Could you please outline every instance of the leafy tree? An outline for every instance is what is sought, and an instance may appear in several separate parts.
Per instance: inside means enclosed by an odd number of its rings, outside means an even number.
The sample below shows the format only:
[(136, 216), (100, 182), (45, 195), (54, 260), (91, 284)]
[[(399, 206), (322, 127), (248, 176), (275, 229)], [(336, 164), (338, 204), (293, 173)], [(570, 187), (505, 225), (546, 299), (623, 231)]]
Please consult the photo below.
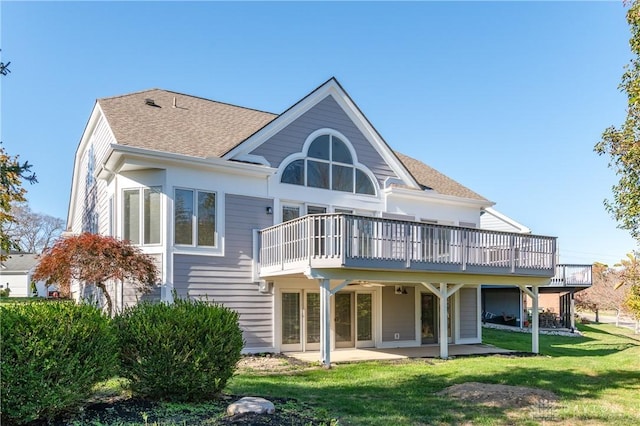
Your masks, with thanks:
[(593, 312), (596, 316), (596, 322), (599, 322), (599, 312), (602, 310), (615, 310), (617, 314), (616, 319), (617, 324), (624, 309), (625, 293), (615, 288), (620, 281), (620, 272), (613, 268), (609, 268), (608, 265), (597, 262), (593, 264), (593, 284), (588, 288), (580, 291), (575, 294), (576, 307)]
[(608, 166), (613, 169), (619, 177), (619, 182), (612, 187), (613, 193), (613, 200), (605, 200), (605, 207), (618, 223), (619, 227), (629, 231), (634, 239), (640, 241), (640, 3), (635, 0), (628, 2), (629, 6), (626, 17), (631, 29), (630, 48), (635, 57), (626, 65), (619, 88), (626, 93), (628, 104), (626, 121), (618, 128), (612, 126), (604, 131), (601, 141), (595, 145), (595, 151), (600, 155), (608, 155), (610, 158)]
[(88, 233), (63, 238), (57, 241), (52, 247), (45, 250), (33, 276), (34, 280), (45, 280), (49, 283), (59, 283), (61, 296), (69, 297), (71, 281), (76, 280), (81, 282), (88, 286), (94, 286), (100, 289), (105, 298), (106, 306), (108, 314), (113, 314), (113, 302), (106, 286), (109, 281), (115, 281), (126, 282), (142, 293), (149, 292), (157, 281), (158, 271), (151, 257), (141, 252), (139, 248), (133, 246), (127, 241), (118, 240), (114, 238)]
[(19, 248), (6, 232), (7, 228), (16, 221), (11, 211), (12, 202), (24, 202), (26, 190), (22, 186), (23, 179), (31, 183), (37, 183), (37, 178), (31, 171), (31, 166), (28, 162), (20, 163), (18, 156), (13, 157), (7, 154), (3, 147), (0, 144), (0, 260), (4, 260), (12, 249)]
[[(17, 156), (13, 157), (8, 155), (2, 146), (0, 141), (0, 261), (5, 260), (12, 249), (18, 248), (15, 242), (5, 232), (6, 227), (15, 222), (15, 220), (11, 213), (11, 206), (13, 202), (20, 202), (25, 201), (24, 195), (26, 191), (22, 186), (23, 179), (31, 183), (37, 183), (37, 178), (31, 171), (31, 166), (28, 162), (20, 163)], [(0, 75), (6, 76), (10, 72), (9, 68), (10, 62), (0, 62)]]
[(33, 212), (27, 203), (14, 203), (10, 212), (16, 221), (7, 227), (6, 232), (13, 241), (15, 241), (20, 251), (31, 253), (39, 253), (49, 246), (58, 238), (65, 227), (64, 220), (45, 214)]
[(628, 253), (625, 259), (623, 259), (616, 266), (623, 268), (620, 277), (620, 281), (615, 287), (626, 289), (626, 292), (624, 300), (624, 305), (636, 320), (640, 322), (640, 259), (637, 252), (632, 253)]
[(636, 334), (640, 334), (640, 286), (634, 286), (629, 289), (625, 303), (626, 308), (631, 312), (634, 317), (636, 321), (636, 325), (635, 330)]

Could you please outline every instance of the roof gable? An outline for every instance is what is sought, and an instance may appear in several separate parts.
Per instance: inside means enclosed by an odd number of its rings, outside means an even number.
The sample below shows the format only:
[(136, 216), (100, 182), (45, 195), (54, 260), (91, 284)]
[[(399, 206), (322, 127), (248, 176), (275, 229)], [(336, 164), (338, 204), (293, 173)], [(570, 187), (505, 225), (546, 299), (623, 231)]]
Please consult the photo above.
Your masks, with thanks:
[(301, 116), (331, 96), (347, 116), (350, 121), (354, 124), (393, 171), (407, 186), (419, 189), (419, 185), (394, 154), (390, 148), (338, 82), (335, 78), (331, 78), (258, 131), (245, 141), (227, 153), (223, 158), (242, 160), (258, 147), (295, 121)]
[[(352, 159), (357, 166), (363, 166), (376, 177), (381, 187), (387, 178), (398, 178), (397, 174), (392, 170), (381, 155), (351, 120), (335, 100), (333, 96), (327, 95), (326, 97), (300, 115), (296, 119), (260, 145), (250, 153), (254, 159), (262, 158), (264, 163), (272, 167), (281, 169), (285, 167), (284, 160), (288, 163), (294, 159), (303, 158), (307, 151), (309, 143), (320, 134), (332, 134), (345, 141), (353, 148)], [(253, 158), (244, 156), (247, 160)]]
[(376, 151), (405, 187), (417, 190), (430, 189), (440, 194), (483, 201), (488, 200), (418, 160), (393, 151), (336, 80), (331, 78), (280, 115), (160, 89), (154, 89), (113, 97), (98, 99), (97, 104), (119, 145), (202, 158), (217, 158), (250, 162), (258, 162), (252, 152), (280, 131), (329, 97), (341, 108), (347, 117)]

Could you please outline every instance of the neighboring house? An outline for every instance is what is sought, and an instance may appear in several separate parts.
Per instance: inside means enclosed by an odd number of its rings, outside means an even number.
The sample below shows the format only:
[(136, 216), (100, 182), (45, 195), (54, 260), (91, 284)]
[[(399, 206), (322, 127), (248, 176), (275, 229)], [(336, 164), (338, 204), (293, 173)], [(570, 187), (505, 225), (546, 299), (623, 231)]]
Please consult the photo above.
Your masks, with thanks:
[[(97, 100), (76, 152), (67, 229), (75, 233), (90, 231), (130, 240), (155, 259), (161, 271), (161, 284), (149, 298), (171, 302), (173, 291), (180, 297), (206, 298), (239, 311), (246, 352), (317, 351), (322, 362), (329, 363), (332, 349), (403, 347), (438, 344), (441, 357), (448, 357), (448, 344), (481, 343), (481, 284), (516, 285), (537, 303), (539, 288), (548, 285), (555, 272), (556, 238), (481, 229), (481, 217), (494, 203), (419, 161), (393, 151), (335, 79), (330, 79), (279, 115), (158, 89)], [(119, 310), (140, 297), (129, 286), (112, 286), (112, 297)], [(72, 287), (74, 298), (88, 297), (90, 288), (76, 282)], [(537, 321), (533, 320), (532, 351), (538, 352)]]
[[(541, 326), (547, 328), (575, 328), (575, 306), (574, 297), (575, 293), (592, 285), (592, 264), (556, 264), (555, 273), (549, 286), (540, 287), (539, 306), (539, 311), (543, 313)], [(505, 323), (522, 327), (530, 324), (533, 302), (530, 295), (517, 286), (502, 286), (482, 285), (482, 305), (483, 319), (489, 322)], [(481, 213), (480, 222), (481, 228), (515, 233), (530, 234), (532, 230), (492, 208), (487, 208)]]
[(33, 273), (38, 263), (38, 255), (31, 253), (11, 253), (6, 260), (0, 262), (0, 290), (10, 288), (9, 297), (30, 297), (34, 296), (47, 297), (47, 287), (45, 283), (41, 281), (36, 282), (36, 294), (33, 294), (31, 285)]

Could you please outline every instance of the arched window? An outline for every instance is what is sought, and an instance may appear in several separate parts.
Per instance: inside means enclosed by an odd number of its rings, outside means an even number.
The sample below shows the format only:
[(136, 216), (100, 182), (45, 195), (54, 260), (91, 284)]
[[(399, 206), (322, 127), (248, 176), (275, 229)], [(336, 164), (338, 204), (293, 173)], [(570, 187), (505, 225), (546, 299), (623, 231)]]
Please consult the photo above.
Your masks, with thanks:
[(374, 184), (366, 173), (354, 165), (353, 157), (346, 143), (336, 136), (328, 133), (317, 136), (309, 145), (305, 159), (295, 159), (286, 165), (281, 176), (281, 182), (298, 185), (360, 194), (375, 195), (375, 188)]

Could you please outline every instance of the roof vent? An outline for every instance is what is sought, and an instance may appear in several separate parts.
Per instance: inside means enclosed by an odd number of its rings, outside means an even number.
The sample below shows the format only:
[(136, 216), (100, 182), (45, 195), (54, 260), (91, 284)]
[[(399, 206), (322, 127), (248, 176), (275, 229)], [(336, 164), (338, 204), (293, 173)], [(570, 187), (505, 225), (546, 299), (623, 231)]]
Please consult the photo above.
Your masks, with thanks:
[(146, 98), (145, 100), (145, 104), (149, 106), (158, 107), (160, 106), (156, 104), (154, 100), (150, 98)]

